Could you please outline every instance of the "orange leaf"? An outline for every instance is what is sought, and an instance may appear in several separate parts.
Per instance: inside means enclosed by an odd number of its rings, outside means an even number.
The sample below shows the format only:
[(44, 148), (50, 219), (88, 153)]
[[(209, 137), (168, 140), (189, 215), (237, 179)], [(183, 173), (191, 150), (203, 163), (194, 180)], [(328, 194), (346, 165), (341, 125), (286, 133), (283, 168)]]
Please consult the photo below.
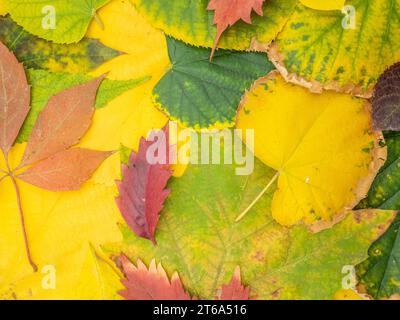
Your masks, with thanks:
[(21, 167), (44, 159), (59, 152), (67, 149), (78, 142), (88, 129), (93, 115), (97, 89), (104, 77), (100, 77), (84, 84), (75, 86), (60, 93), (52, 97), (45, 108), (40, 114), (31, 133), (22, 161)]
[(78, 190), (84, 182), (86, 182), (97, 168), (106, 158), (112, 154), (111, 152), (102, 152), (79, 148), (76, 148), (62, 151), (31, 167), (17, 177), (24, 181), (41, 188), (53, 191), (61, 191)]
[(133, 265), (126, 256), (122, 255), (120, 259), (126, 278), (121, 282), (127, 289), (118, 293), (127, 300), (190, 300), (189, 294), (184, 291), (182, 283), (177, 273), (174, 273), (170, 282), (167, 275), (161, 264), (156, 265), (155, 259), (151, 261), (149, 268), (144, 265), (142, 261), (138, 259), (137, 266)]
[(252, 23), (251, 18), (251, 14), (253, 10), (258, 14), (262, 16), (263, 12), (262, 7), (265, 0), (211, 0), (208, 5), (207, 10), (215, 10), (214, 18), (214, 22), (217, 26), (217, 33), (215, 38), (210, 60), (211, 61), (214, 54), (220, 38), (222, 34), (226, 29), (234, 24), (241, 19), (250, 25)]
[(227, 285), (222, 285), (221, 287), (221, 291), (220, 300), (248, 300), (249, 298), (249, 293), (250, 289), (248, 287), (244, 287), (241, 282), (240, 268), (238, 265), (235, 270), (235, 272), (229, 284)]
[(5, 155), (7, 155), (18, 134), (21, 127), (30, 109), (30, 88), (29, 88), (23, 66), (19, 63), (14, 55), (0, 42), (0, 127), (0, 147)]

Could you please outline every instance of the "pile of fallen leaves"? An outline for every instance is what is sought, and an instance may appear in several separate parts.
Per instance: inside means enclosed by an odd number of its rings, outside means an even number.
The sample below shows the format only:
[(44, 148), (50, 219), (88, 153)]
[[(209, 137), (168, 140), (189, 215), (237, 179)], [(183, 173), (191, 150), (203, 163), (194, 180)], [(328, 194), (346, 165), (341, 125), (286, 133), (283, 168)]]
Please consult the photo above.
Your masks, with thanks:
[[(103, 0), (47, 1), (44, 9), (42, 0), (0, 0), (0, 272), (0, 299), (63, 299), (381, 299), (396, 298), (400, 293), (400, 217), (400, 107), (400, 0), (210, 0)], [(170, 139), (174, 134), (190, 128), (189, 141), (209, 131), (231, 129), (254, 130), (254, 145), (246, 145), (256, 158), (253, 173), (247, 176), (235, 174), (242, 163), (220, 164), (193, 164), (171, 161), (152, 163), (146, 157), (157, 135), (166, 155), (181, 153), (183, 142)]]

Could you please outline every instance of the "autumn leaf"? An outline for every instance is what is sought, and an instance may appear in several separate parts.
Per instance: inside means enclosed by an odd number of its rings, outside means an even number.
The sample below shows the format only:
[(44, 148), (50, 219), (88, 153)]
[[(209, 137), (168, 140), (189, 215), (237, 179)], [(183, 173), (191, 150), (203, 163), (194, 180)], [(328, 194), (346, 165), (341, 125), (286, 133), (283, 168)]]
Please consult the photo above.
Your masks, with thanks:
[(134, 266), (125, 255), (121, 255), (120, 260), (126, 279), (121, 280), (123, 284), (127, 289), (118, 293), (127, 300), (191, 300), (189, 294), (185, 292), (181, 281), (177, 273), (173, 274), (170, 281), (161, 263), (157, 264), (153, 259), (148, 269), (140, 259), (137, 260), (137, 266)]
[(250, 88), (254, 81), (270, 72), (274, 67), (272, 63), (267, 60), (264, 54), (244, 52), (233, 52), (221, 50), (215, 55), (212, 62), (208, 62), (209, 50), (190, 46), (171, 38), (167, 38), (168, 50), (171, 63), (171, 68), (156, 85), (153, 90), (155, 101), (160, 108), (173, 119), (178, 121), (183, 126), (197, 129), (206, 128), (219, 128), (230, 127), (234, 125), (237, 109), (244, 92)]
[(250, 25), (252, 23), (251, 18), (252, 11), (254, 10), (258, 15), (263, 16), (263, 9), (262, 7), (265, 0), (210, 0), (206, 10), (214, 10), (214, 23), (217, 27), (217, 33), (214, 42), (214, 44), (210, 58), (210, 62), (213, 57), (219, 41), (224, 31), (229, 27), (233, 25), (240, 20), (242, 20)]
[(110, 0), (91, 0), (90, 2), (83, 0), (65, 1), (49, 0), (45, 3), (41, 0), (32, 0), (28, 1), (22, 0), (3, 0), (7, 11), (11, 16), (11, 18), (29, 32), (42, 38), (56, 42), (65, 44), (77, 42), (83, 38), (90, 23), (95, 15), (97, 10), (106, 4)]
[[(217, 31), (213, 23), (213, 17), (212, 12), (206, 9), (211, 0), (193, 0), (189, 1), (175, 0), (134, 0), (135, 7), (139, 13), (144, 17), (156, 28), (160, 29), (170, 36), (174, 38), (194, 46), (201, 47), (212, 48), (215, 42)], [(263, 11), (263, 15), (253, 14), (251, 25), (241, 20), (225, 31), (219, 42), (219, 48), (233, 50), (238, 50), (245, 51), (251, 49), (261, 49), (265, 50), (265, 45), (273, 41), (284, 26), (286, 22), (296, 7), (298, 0), (269, 0), (264, 2)], [(232, 3), (232, 1), (221, 0), (219, 2)], [(255, 0), (246, 3), (255, 3)], [(260, 47), (256, 44), (262, 44)]]
[[(399, 286), (397, 284), (400, 279), (400, 268), (398, 264), (400, 249), (400, 215), (397, 215), (391, 226), (379, 239), (372, 243), (369, 249), (369, 257), (357, 266), (357, 272), (360, 290), (366, 293), (375, 299), (387, 299), (400, 294)], [(375, 179), (370, 189), (366, 198), (362, 200), (357, 207), (361, 209), (368, 208), (378, 208), (394, 210), (400, 210), (400, 144), (400, 133), (396, 132), (385, 132), (385, 140), (388, 150), (388, 155), (386, 163), (381, 169)]]
[[(151, 240), (155, 245), (155, 239), (154, 235), (159, 218), (160, 211), (162, 210), (164, 201), (168, 197), (170, 190), (166, 189), (166, 185), (172, 174), (170, 167), (170, 148), (168, 123), (160, 133), (160, 135), (155, 134), (150, 140), (141, 139), (138, 152), (132, 152), (128, 165), (122, 164), (122, 172), (123, 180), (117, 182), (119, 192), (119, 196), (116, 200), (118, 206), (125, 220), (131, 229), (139, 236)], [(154, 149), (154, 145), (160, 148), (153, 150), (152, 159), (149, 158), (150, 148)]]
[(380, 130), (389, 130), (400, 131), (400, 111), (399, 113), (400, 106), (400, 63), (396, 63), (385, 71), (379, 78), (374, 90), (372, 102), (373, 112), (373, 120), (375, 129)]
[[(345, 213), (365, 197), (374, 178), (386, 158), (386, 150), (379, 145), (382, 138), (381, 133), (372, 131), (371, 116), (368, 102), (345, 95), (327, 91), (322, 94), (312, 94), (307, 89), (287, 83), (279, 76), (271, 75), (271, 79), (262, 81), (246, 96), (238, 116), (237, 127), (241, 129), (254, 129), (255, 139), (255, 155), (265, 163), (278, 171), (272, 180), (278, 180), (278, 188), (273, 197), (272, 215), (280, 223), (288, 226), (301, 222), (311, 225), (314, 231), (328, 227), (342, 218)], [(269, 187), (272, 181), (265, 181), (265, 186)], [(349, 120), (351, 118), (351, 125), (346, 125)]]
[[(20, 189), (17, 182), (19, 177), (30, 183), (53, 191), (77, 189), (86, 181), (100, 164), (111, 153), (89, 151), (82, 149), (66, 150), (76, 144), (89, 127), (94, 110), (94, 106), (97, 89), (103, 77), (98, 78), (84, 85), (79, 85), (64, 91), (51, 98), (46, 107), (40, 114), (32, 131), (20, 163), (17, 167), (11, 167), (9, 159), (9, 151), (15, 140), (29, 110), (29, 89), (23, 67), (6, 47), (0, 43), (0, 77), (3, 90), (1, 97), (3, 114), (0, 121), (1, 140), (1, 148), (3, 152), (6, 168), (2, 170), (3, 175), (0, 179), (10, 178), (16, 195), (27, 258), (33, 270), (37, 272), (37, 266), (33, 260), (31, 255), (22, 205)], [(61, 179), (57, 182), (50, 180), (55, 178)], [(28, 169), (21, 173), (22, 169)]]
[(248, 287), (244, 287), (241, 282), (240, 268), (241, 267), (237, 266), (230, 282), (226, 285), (222, 285), (219, 299), (222, 300), (248, 300), (249, 298), (249, 294), (250, 290)]
[(13, 54), (0, 42), (0, 86), (2, 89), (0, 99), (0, 147), (4, 155), (7, 156), (9, 151), (17, 136), (26, 116), (29, 111), (30, 88), (29, 88), (23, 67), (17, 60)]
[[(128, 53), (114, 59), (98, 69), (96, 75), (113, 70), (107, 77), (113, 78), (118, 69), (120, 75), (119, 80), (127, 78), (128, 74), (132, 77), (151, 76), (151, 80), (136, 93), (135, 101), (141, 105), (149, 105), (147, 111), (152, 112), (154, 108), (154, 103), (171, 118), (178, 121), (182, 127), (191, 127), (196, 129), (229, 127), (234, 124), (237, 108), (242, 96), (255, 80), (269, 72), (272, 68), (272, 64), (267, 60), (264, 54), (257, 53), (224, 51), (217, 54), (212, 64), (208, 63), (209, 50), (193, 47), (166, 36), (159, 30), (154, 28), (141, 16), (130, 2), (114, 0), (97, 13), (105, 25), (104, 31), (93, 23), (89, 31), (89, 36), (99, 39), (104, 44), (117, 50)], [(147, 132), (140, 134), (146, 136)], [(127, 142), (122, 143), (129, 146)]]
[(370, 97), (374, 86), (380, 76), (386, 68), (400, 60), (400, 44), (396, 30), (400, 28), (400, 23), (396, 14), (400, 9), (400, 0), (376, 0), (372, 1), (356, 0), (349, 0), (345, 3), (353, 9), (345, 15), (339, 11), (319, 11), (311, 9), (299, 4), (294, 12), (289, 18), (285, 26), (277, 37), (269, 50), (269, 57), (287, 80), (300, 85), (305, 86), (316, 92), (320, 92), (324, 89), (339, 91), (365, 97)]
[(52, 72), (85, 73), (93, 70), (106, 61), (111, 59), (121, 54), (119, 51), (106, 47), (97, 40), (84, 38), (76, 44), (62, 45), (40, 38), (29, 33), (12, 20), (9, 16), (4, 17), (0, 17), (0, 41), (12, 50), (19, 61), (24, 64), (24, 68), (45, 69)]
[(103, 161), (111, 155), (111, 152), (104, 152), (78, 148), (72, 148), (74, 149), (65, 150), (57, 153), (34, 166), (29, 168), (17, 176), (19, 179), (41, 188), (56, 191), (60, 191), (79, 190), (82, 184), (88, 180)]
[(305, 226), (299, 225), (288, 229), (276, 223), (271, 215), (271, 202), (276, 186), (273, 186), (240, 223), (235, 223), (237, 213), (244, 209), (265, 186), (265, 182), (271, 179), (276, 172), (256, 160), (253, 173), (249, 176), (236, 176), (235, 171), (240, 165), (190, 165), (184, 176), (180, 178), (172, 178), (169, 185), (171, 193), (167, 200), (157, 228), (156, 238), (158, 246), (153, 246), (151, 242), (135, 235), (126, 225), (122, 226), (124, 242), (106, 245), (105, 250), (111, 255), (119, 255), (122, 251), (132, 261), (140, 259), (147, 265), (154, 259), (162, 264), (168, 274), (172, 274), (177, 270), (187, 292), (201, 299), (214, 299), (222, 285), (229, 283), (236, 267), (240, 264), (243, 283), (251, 288), (251, 295), (261, 299), (331, 299), (336, 291), (341, 289), (343, 276), (341, 272), (343, 265), (355, 265), (367, 258), (368, 245), (383, 233), (394, 218), (394, 212), (376, 211), (357, 211), (349, 213), (346, 218), (331, 228), (315, 234), (309, 232)]

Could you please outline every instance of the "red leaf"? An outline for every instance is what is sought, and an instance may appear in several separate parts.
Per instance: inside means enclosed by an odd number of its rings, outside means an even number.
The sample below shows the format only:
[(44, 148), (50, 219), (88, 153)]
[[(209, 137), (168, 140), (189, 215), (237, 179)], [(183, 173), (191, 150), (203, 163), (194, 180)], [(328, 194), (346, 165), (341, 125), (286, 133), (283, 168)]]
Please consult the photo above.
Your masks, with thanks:
[(217, 33), (215, 39), (214, 44), (211, 55), (210, 60), (211, 61), (214, 54), (219, 41), (222, 34), (228, 27), (233, 25), (241, 19), (247, 23), (251, 24), (251, 14), (253, 10), (258, 14), (262, 16), (263, 12), (262, 7), (265, 0), (211, 0), (208, 5), (207, 10), (215, 10), (214, 18), (214, 22), (217, 26)]
[(42, 160), (59, 152), (67, 149), (78, 142), (88, 129), (91, 123), (91, 119), (93, 115), (97, 89), (104, 77), (100, 77), (84, 84), (75, 86), (60, 93), (52, 97), (45, 108), (40, 114), (31, 133), (22, 161), (21, 167)]
[(38, 187), (53, 191), (59, 191), (78, 190), (84, 182), (88, 180), (96, 169), (107, 157), (111, 155), (111, 152), (106, 152), (96, 151), (78, 148), (74, 148), (64, 151), (62, 151), (48, 158), (29, 168), (17, 177), (22, 180)]
[(126, 288), (127, 289), (118, 293), (127, 300), (190, 300), (189, 294), (184, 291), (182, 283), (177, 273), (174, 273), (170, 282), (167, 275), (161, 264), (156, 265), (155, 260), (151, 261), (149, 268), (146, 267), (141, 260), (138, 260), (136, 267), (130, 262), (126, 256), (122, 255), (120, 259), (126, 277), (127, 278), (121, 281)]
[(30, 109), (30, 92), (23, 66), (17, 60), (13, 54), (0, 41), (0, 147), (5, 155), (7, 155), (18, 134), (21, 127)]
[(221, 291), (220, 300), (248, 300), (249, 298), (249, 293), (250, 289), (248, 287), (244, 287), (241, 282), (240, 267), (238, 267), (240, 266), (236, 267), (235, 272), (229, 284), (227, 285), (222, 285), (221, 287)]
[(129, 163), (130, 164), (122, 166), (122, 171), (123, 181), (117, 181), (117, 186), (119, 190), (119, 197), (116, 198), (116, 202), (126, 222), (133, 232), (139, 236), (151, 240), (155, 245), (155, 231), (164, 202), (170, 192), (166, 187), (168, 181), (172, 174), (169, 164), (169, 156), (170, 150), (168, 124), (163, 130), (158, 132), (158, 134), (165, 133), (156, 141), (165, 147), (164, 152), (158, 151), (165, 154), (157, 154), (165, 157), (165, 164), (155, 163), (149, 163), (146, 156), (150, 148), (155, 142), (142, 138), (140, 142), (138, 153), (132, 152)]

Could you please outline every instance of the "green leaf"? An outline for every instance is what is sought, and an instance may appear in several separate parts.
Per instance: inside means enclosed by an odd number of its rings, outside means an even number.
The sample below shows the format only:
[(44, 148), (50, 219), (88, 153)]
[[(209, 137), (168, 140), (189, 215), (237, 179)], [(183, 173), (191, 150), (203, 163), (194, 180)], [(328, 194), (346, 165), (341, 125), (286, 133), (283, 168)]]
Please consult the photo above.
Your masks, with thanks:
[(360, 202), (357, 208), (378, 208), (392, 210), (400, 210), (400, 133), (396, 132), (386, 132), (384, 135), (388, 151), (387, 159), (384, 165), (378, 173), (370, 189), (367, 197)]
[[(50, 97), (62, 91), (75, 85), (82, 84), (92, 79), (90, 76), (79, 74), (53, 73), (42, 70), (28, 70), (28, 78), (31, 85), (31, 109), (19, 134), (17, 142), (26, 142), (39, 114), (42, 111)], [(102, 82), (98, 90), (95, 107), (98, 109), (104, 107), (109, 102), (126, 91), (135, 87), (148, 80), (148, 78), (142, 78), (140, 79), (136, 79), (124, 81), (109, 80), (107, 79)]]
[(25, 31), (12, 20), (8, 17), (0, 17), (0, 41), (6, 45), (16, 56), (19, 61), (24, 64), (25, 68), (44, 69), (54, 72), (85, 73), (95, 68), (120, 54), (119, 52), (105, 46), (96, 40), (90, 39), (84, 39), (77, 44), (63, 45), (44, 40)]
[(250, 88), (254, 81), (270, 72), (274, 67), (268, 60), (265, 54), (254, 53), (232, 52), (221, 50), (214, 56), (212, 63), (208, 62), (210, 53), (208, 49), (192, 47), (168, 37), (167, 39), (169, 54), (172, 66), (165, 76), (161, 79), (154, 89), (155, 100), (165, 112), (185, 125), (197, 128), (201, 128), (213, 126), (233, 126), (237, 108), (246, 89)]
[[(213, 23), (213, 12), (206, 10), (209, 0), (134, 0), (137, 10), (151, 22), (156, 27), (161, 29), (167, 34), (192, 45), (212, 48), (216, 32), (216, 28)], [(219, 42), (219, 47), (225, 49), (246, 50), (251, 48), (253, 38), (262, 43), (268, 43), (274, 39), (280, 31), (296, 5), (297, 0), (268, 0), (264, 5), (264, 17), (252, 14), (252, 25), (240, 21), (226, 31)]]
[[(110, 1), (108, 0), (67, 0), (49, 0), (45, 1), (41, 0), (4, 0), (6, 8), (14, 20), (26, 30), (31, 33), (47, 40), (51, 40), (57, 43), (72, 43), (80, 41), (84, 36), (90, 23), (98, 9)], [(55, 22), (54, 29), (49, 22), (49, 16), (52, 12), (52, 8), (54, 8), (55, 18)]]
[[(383, 298), (388, 298), (395, 294), (400, 294), (400, 238), (399, 234), (400, 220), (400, 216), (398, 216), (388, 230), (376, 242), (372, 244), (369, 250), (369, 258), (357, 266), (357, 273), (360, 283), (365, 287), (366, 291), (376, 299)], [(380, 208), (394, 210), (400, 210), (400, 133), (396, 132), (387, 132), (385, 135), (386, 142), (388, 149), (388, 158), (385, 164), (379, 172), (372, 185), (367, 198), (360, 202), (358, 208)]]
[(301, 81), (300, 77), (312, 83), (315, 89), (319, 91), (323, 87), (349, 92), (359, 95), (369, 96), (380, 74), (389, 66), (400, 59), (400, 0), (348, 0), (345, 5), (353, 6), (355, 10), (355, 29), (343, 28), (342, 22), (346, 17), (339, 11), (318, 11), (299, 5), (277, 38), (276, 46), (270, 53), (271, 61), (276, 61), (289, 74), (288, 78), (297, 77), (296, 81)]
[(240, 223), (235, 223), (235, 218), (255, 198), (271, 179), (275, 172), (256, 160), (254, 173), (250, 176), (235, 176), (235, 165), (191, 165), (183, 177), (172, 181), (169, 185), (171, 192), (161, 216), (156, 234), (157, 246), (153, 246), (149, 241), (135, 236), (126, 226), (122, 228), (125, 242), (107, 246), (108, 252), (118, 254), (124, 251), (133, 262), (139, 257), (147, 264), (154, 258), (163, 265), (170, 275), (177, 270), (187, 290), (200, 298), (207, 299), (215, 298), (216, 291), (223, 283), (228, 283), (237, 264), (241, 267), (243, 283), (251, 287), (252, 294), (261, 299), (331, 299), (336, 291), (341, 289), (343, 276), (341, 272), (344, 265), (355, 265), (366, 257), (368, 247), (387, 227), (394, 217), (392, 212), (381, 212), (365, 211), (349, 214), (347, 218), (332, 228), (313, 235), (303, 226), (296, 226), (290, 229), (277, 224), (271, 216), (271, 199), (275, 187), (263, 197)]
[(356, 269), (360, 284), (364, 286), (367, 291), (373, 298), (378, 299), (390, 298), (393, 295), (400, 294), (400, 238), (399, 234), (400, 222), (400, 215), (398, 215), (388, 230), (375, 242), (370, 246), (368, 253), (369, 256), (367, 260), (358, 265)]

